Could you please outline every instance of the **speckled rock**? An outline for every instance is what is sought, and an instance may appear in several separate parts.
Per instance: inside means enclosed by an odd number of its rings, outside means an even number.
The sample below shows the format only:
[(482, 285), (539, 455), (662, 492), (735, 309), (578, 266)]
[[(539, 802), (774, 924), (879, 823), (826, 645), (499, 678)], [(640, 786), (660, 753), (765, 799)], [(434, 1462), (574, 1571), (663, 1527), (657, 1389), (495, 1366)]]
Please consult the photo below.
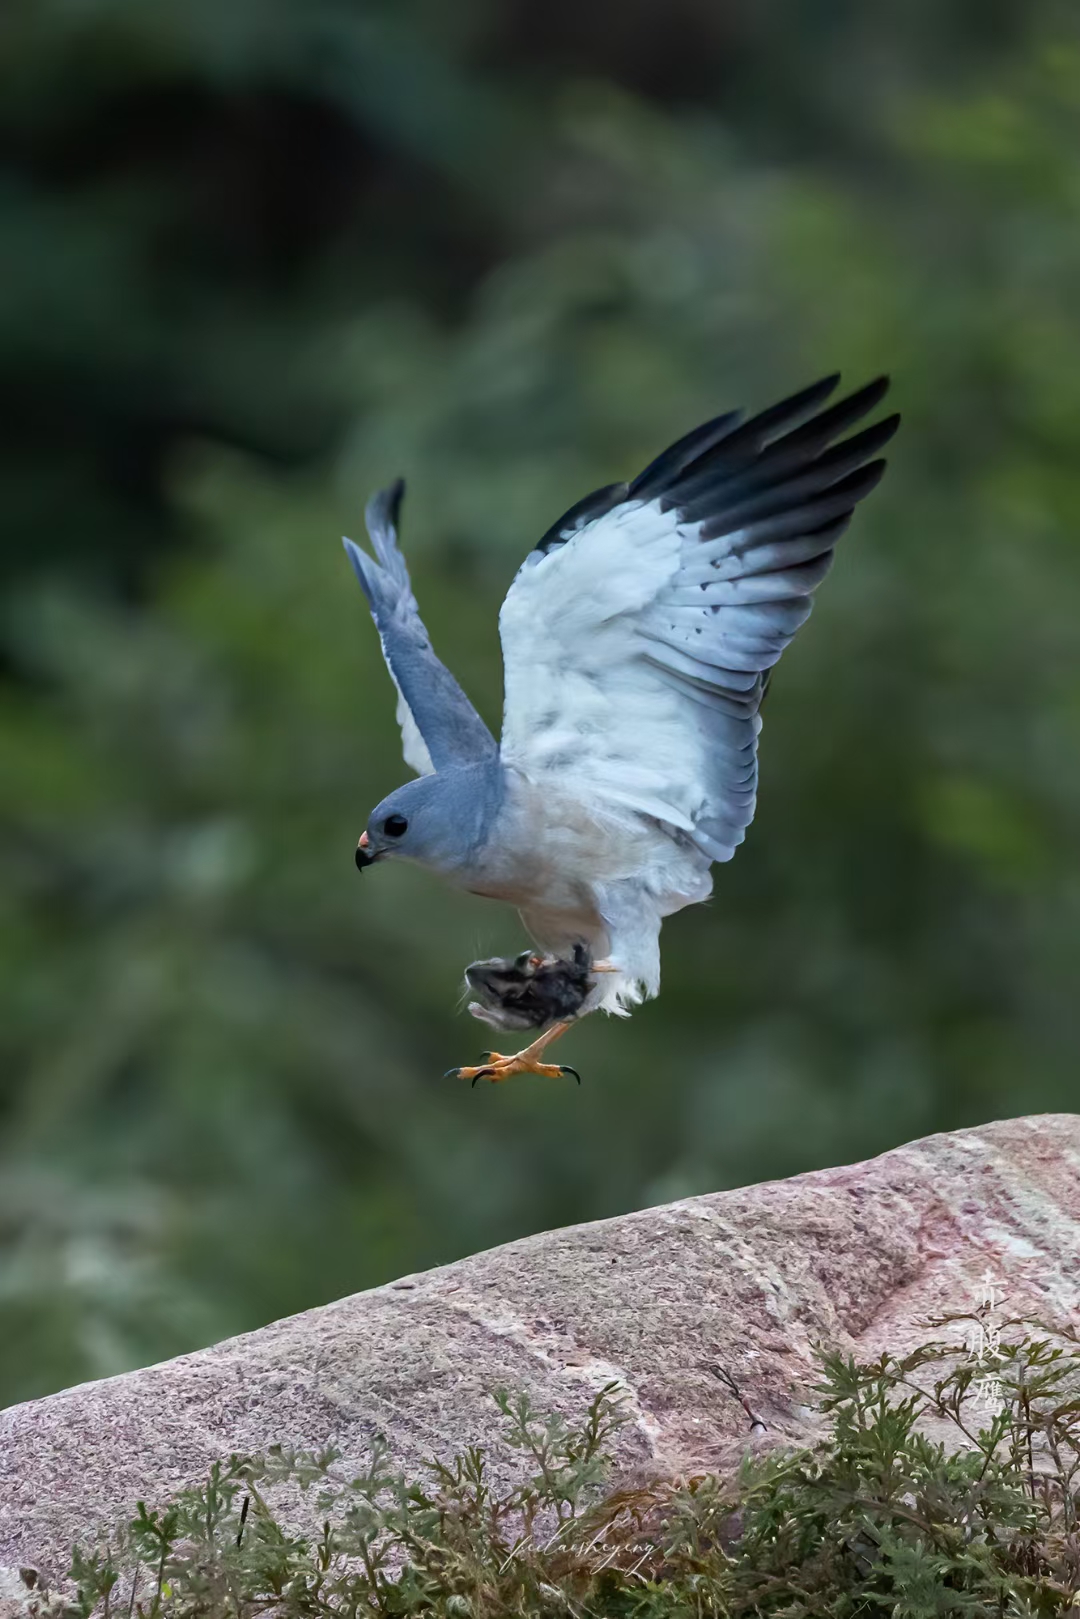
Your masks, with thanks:
[(385, 1433), (403, 1466), (480, 1441), (511, 1467), (489, 1391), (500, 1385), (527, 1387), (539, 1406), (578, 1414), (597, 1389), (615, 1377), (624, 1383), (634, 1422), (624, 1431), (620, 1460), (628, 1470), (675, 1471), (724, 1465), (746, 1444), (805, 1438), (815, 1342), (868, 1353), (907, 1348), (924, 1336), (925, 1317), (974, 1308), (987, 1267), (1004, 1283), (1008, 1313), (1029, 1313), (1054, 1326), (1080, 1320), (1080, 1116), (1051, 1114), (927, 1138), (862, 1164), (687, 1200), (596, 1223), (545, 1233), (303, 1314), (162, 1365), (81, 1387), (0, 1413), (0, 1564), (10, 1572), (31, 1564), (51, 1579), (63, 1574), (71, 1542), (118, 1518), (140, 1496), (152, 1501), (203, 1475), (212, 1458), (282, 1442), (302, 1448), (336, 1443), (348, 1458), (361, 1458), (376, 1430)]

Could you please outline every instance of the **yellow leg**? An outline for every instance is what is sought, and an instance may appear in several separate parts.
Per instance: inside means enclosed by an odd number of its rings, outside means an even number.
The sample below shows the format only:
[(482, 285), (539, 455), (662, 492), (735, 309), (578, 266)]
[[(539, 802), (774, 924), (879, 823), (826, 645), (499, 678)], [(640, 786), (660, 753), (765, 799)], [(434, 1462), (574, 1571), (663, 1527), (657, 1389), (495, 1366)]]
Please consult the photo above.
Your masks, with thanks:
[(506, 1056), (493, 1052), (486, 1053), (487, 1061), (483, 1066), (450, 1069), (445, 1077), (456, 1077), (470, 1080), (473, 1085), (483, 1077), (497, 1084), (519, 1073), (534, 1073), (547, 1078), (570, 1074), (581, 1084), (580, 1077), (575, 1069), (565, 1065), (546, 1064), (539, 1060), (548, 1046), (571, 1026), (569, 1022), (561, 1022), (554, 1025), (543, 1033), (532, 1044), (517, 1054)]

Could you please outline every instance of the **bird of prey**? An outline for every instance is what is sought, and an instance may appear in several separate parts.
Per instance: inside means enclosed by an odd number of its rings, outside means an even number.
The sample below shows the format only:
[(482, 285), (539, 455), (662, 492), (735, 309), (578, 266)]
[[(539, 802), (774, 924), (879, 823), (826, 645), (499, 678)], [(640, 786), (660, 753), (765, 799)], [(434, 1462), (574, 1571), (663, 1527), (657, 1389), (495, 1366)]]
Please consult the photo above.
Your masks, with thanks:
[(396, 538), (403, 482), (374, 495), (364, 515), (375, 555), (343, 542), (369, 604), (396, 691), (405, 762), (418, 774), (375, 807), (355, 851), (359, 869), (391, 859), (412, 859), (471, 891), (516, 905), (535, 948), (469, 966), (470, 1012), (498, 1029), (540, 1031), (531, 1044), (514, 1055), (487, 1053), (482, 1065), (449, 1071), (474, 1082), (528, 1072), (549, 1076), (576, 1071), (543, 1061), (546, 1048), (578, 1018), (596, 1009), (623, 1015), (659, 990), (662, 919), (711, 895), (711, 865), (730, 860), (754, 814), (760, 705), (771, 670), (805, 618), (855, 507), (879, 482), (886, 463), (876, 457), (899, 425), (896, 414), (844, 437), (881, 402), (889, 383), (883, 377), (826, 407), (840, 379), (832, 375), (745, 421), (739, 410), (718, 416), (677, 441), (632, 480), (589, 493), (553, 525), (524, 560), (503, 603), (499, 620), (505, 672), (503, 735), (498, 743), (430, 645)]

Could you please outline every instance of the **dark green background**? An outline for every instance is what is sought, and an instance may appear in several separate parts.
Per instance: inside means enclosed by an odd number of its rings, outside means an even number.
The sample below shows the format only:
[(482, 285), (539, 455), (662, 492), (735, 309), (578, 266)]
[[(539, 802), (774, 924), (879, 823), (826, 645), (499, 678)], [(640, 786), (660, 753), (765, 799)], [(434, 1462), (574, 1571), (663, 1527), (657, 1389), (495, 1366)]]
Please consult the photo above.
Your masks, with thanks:
[[(1040, 3), (524, 0), (8, 0), (0, 17), (0, 826), (0, 1400), (13, 1401), (181, 1350), (515, 1235), (679, 1196), (862, 1157), (920, 1134), (1011, 1114), (1077, 1107), (1080, 1036), (1080, 51), (1068, 11)], [(780, 668), (766, 709), (759, 818), (711, 903), (666, 925), (664, 995), (627, 1024), (592, 1019), (565, 1044), (587, 1082), (467, 1089), (439, 1077), (486, 1043), (457, 1005), (464, 963), (522, 941), (516, 917), (405, 868), (355, 875), (352, 849), (371, 805), (405, 776), (376, 638), (340, 547), (373, 487), (406, 474), (405, 544), (435, 643), (494, 725), (501, 705), (496, 609), (521, 556), (561, 510), (591, 487), (634, 472), (673, 436), (736, 403), (758, 407), (838, 366), (853, 385), (887, 368), (905, 421), (884, 486), (861, 511), (811, 620)]]

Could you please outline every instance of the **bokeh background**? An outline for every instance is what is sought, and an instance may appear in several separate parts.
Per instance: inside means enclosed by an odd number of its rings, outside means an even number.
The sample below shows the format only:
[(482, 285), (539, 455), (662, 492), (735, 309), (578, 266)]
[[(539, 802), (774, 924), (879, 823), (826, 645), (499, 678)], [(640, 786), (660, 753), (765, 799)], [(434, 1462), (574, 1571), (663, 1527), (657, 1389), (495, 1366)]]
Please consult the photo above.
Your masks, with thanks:
[[(1019, 1113), (1077, 1107), (1080, 1027), (1080, 54), (1074, 11), (1036, 0), (454, 0), (5, 0), (0, 28), (0, 1403), (149, 1361), (520, 1234), (692, 1193), (863, 1157), (924, 1133)], [(664, 995), (626, 1024), (592, 1019), (565, 1047), (587, 1082), (467, 1089), (439, 1077), (486, 1043), (457, 1005), (464, 963), (523, 942), (515, 916), (405, 868), (355, 874), (353, 848), (370, 806), (405, 776), (377, 641), (340, 546), (374, 487), (407, 475), (406, 548), (435, 643), (494, 726), (501, 704), (496, 608), (530, 543), (582, 492), (630, 473), (707, 414), (764, 404), (837, 367), (852, 386), (888, 369), (905, 422), (885, 483), (864, 508), (768, 699), (758, 820), (711, 903), (666, 924)]]

